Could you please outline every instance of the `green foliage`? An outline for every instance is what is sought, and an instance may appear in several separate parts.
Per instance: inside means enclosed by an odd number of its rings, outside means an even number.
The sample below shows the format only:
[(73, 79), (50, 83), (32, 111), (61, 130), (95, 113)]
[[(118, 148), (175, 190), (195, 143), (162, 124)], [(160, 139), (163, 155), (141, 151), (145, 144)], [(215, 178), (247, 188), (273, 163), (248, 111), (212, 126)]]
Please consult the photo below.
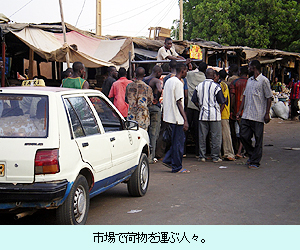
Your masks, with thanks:
[[(258, 0), (254, 1), (238, 0), (184, 0), (184, 39), (190, 40), (194, 38), (201, 38), (206, 40), (215, 41), (221, 44), (239, 45), (260, 48), (273, 48), (285, 50), (292, 49), (294, 50), (299, 48), (300, 32), (300, 5), (299, 1), (280, 0)], [(298, 40), (298, 46), (290, 46)]]

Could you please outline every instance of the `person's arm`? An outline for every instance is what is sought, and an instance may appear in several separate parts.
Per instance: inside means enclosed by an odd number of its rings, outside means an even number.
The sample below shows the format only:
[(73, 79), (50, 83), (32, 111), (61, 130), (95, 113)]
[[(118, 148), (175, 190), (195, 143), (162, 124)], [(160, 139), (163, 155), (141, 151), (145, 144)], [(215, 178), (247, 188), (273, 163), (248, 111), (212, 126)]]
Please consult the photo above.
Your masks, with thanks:
[(128, 105), (129, 104), (128, 97), (127, 99), (128, 93), (128, 86), (130, 85), (127, 85), (125, 93), (125, 101)]
[(220, 105), (220, 112), (222, 113), (225, 107), (225, 103), (224, 103)]
[(199, 104), (197, 92), (197, 89), (195, 89), (193, 93), (192, 99), (191, 100), (196, 106), (197, 107), (200, 109)]
[(267, 101), (266, 113), (264, 119), (264, 121), (266, 124), (269, 123), (270, 119), (270, 115), (269, 114), (271, 106), (272, 98), (268, 98)]
[(155, 85), (157, 89), (157, 90), (161, 95), (162, 91), (162, 87), (161, 80), (160, 80), (156, 78), (155, 79)]
[(222, 114), (223, 108), (224, 110), (226, 100), (225, 99), (224, 95), (221, 89), (217, 92), (216, 99), (218, 103), (219, 105), (220, 103), (220, 111)]
[(176, 101), (176, 103), (180, 113), (182, 116), (184, 120), (183, 130), (186, 131), (187, 131), (189, 126), (188, 124), (186, 115), (183, 108), (182, 99), (180, 99)]
[(114, 87), (115, 86), (113, 83), (112, 85), (109, 92), (108, 97), (113, 104), (114, 102), (114, 96), (115, 98)]
[(235, 120), (235, 116), (234, 118), (233, 115), (236, 103), (235, 98), (235, 81), (231, 83), (229, 87), (230, 99), (230, 118), (234, 120)]
[(236, 119), (239, 120), (240, 118), (240, 116), (244, 108), (245, 98), (245, 96), (243, 96), (242, 102), (240, 106), (239, 110), (236, 115)]
[(185, 89), (184, 92), (184, 99), (185, 97), (184, 102), (184, 107), (187, 108), (188, 104), (188, 89)]
[(89, 89), (89, 85), (88, 81), (85, 81), (82, 87), (82, 89)]

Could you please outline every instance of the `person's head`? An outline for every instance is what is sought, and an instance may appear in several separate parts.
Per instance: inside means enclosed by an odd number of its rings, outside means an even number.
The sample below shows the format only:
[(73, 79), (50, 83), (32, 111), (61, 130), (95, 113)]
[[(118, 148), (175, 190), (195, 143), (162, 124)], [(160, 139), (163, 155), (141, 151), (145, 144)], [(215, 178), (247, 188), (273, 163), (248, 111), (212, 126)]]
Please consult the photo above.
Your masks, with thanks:
[(127, 76), (127, 72), (125, 68), (123, 67), (121, 67), (118, 72), (120, 79), (122, 77), (126, 77)]
[(214, 79), (214, 70), (211, 68), (209, 68), (207, 69), (205, 74), (207, 79)]
[(159, 79), (161, 76), (163, 72), (162, 68), (160, 67), (162, 66), (156, 65), (155, 65), (152, 70), (152, 74), (157, 78)]
[(85, 68), (83, 64), (84, 63), (78, 62), (74, 62), (72, 67), (74, 74), (79, 75), (77, 76), (83, 77), (85, 72)]
[(219, 81), (220, 75), (219, 77), (219, 72), (215, 70), (214, 71), (214, 77), (213, 78), (214, 82), (218, 83)]
[(199, 71), (205, 73), (207, 69), (207, 64), (203, 61), (202, 60), (199, 64), (198, 69)]
[(279, 82), (278, 81), (278, 77), (275, 77), (274, 80), (275, 83)]
[(298, 74), (295, 74), (295, 80), (296, 82), (300, 79), (299, 78)]
[(142, 67), (138, 67), (138, 69), (137, 67), (135, 72), (136, 74), (136, 78), (139, 79), (143, 79), (143, 78), (145, 75), (145, 69)]
[(240, 67), (239, 71), (239, 75), (242, 76), (247, 76), (248, 74), (248, 67), (247, 66), (243, 66), (241, 67)]
[(28, 67), (27, 69), (24, 70), (26, 71), (24, 71), (26, 75), (28, 75), (29, 71)]
[(62, 72), (61, 78), (64, 79), (70, 77), (73, 73), (73, 72), (72, 68), (70, 68), (66, 69), (66, 70)]
[(221, 80), (225, 80), (226, 76), (228, 75), (225, 69), (223, 69), (218, 72), (219, 74), (219, 76)]
[(179, 76), (181, 77), (179, 78), (185, 78), (187, 74), (187, 69), (188, 71), (187, 65), (181, 62), (178, 62), (176, 66), (176, 75)]
[(249, 64), (248, 71), (249, 69), (249, 74), (250, 76), (254, 75), (255, 72), (260, 73), (261, 71), (261, 65), (259, 61), (257, 60), (252, 60)]
[(238, 75), (238, 65), (236, 64), (232, 64), (229, 66), (228, 73), (229, 71), (229, 76), (236, 75)]
[(109, 76), (115, 78), (117, 78), (118, 74), (118, 72), (115, 66), (110, 66), (107, 71)]
[(172, 46), (172, 39), (171, 38), (167, 38), (166, 37), (165, 42), (164, 44), (165, 48), (170, 49)]
[(176, 69), (177, 61), (173, 59), (169, 62), (169, 66), (171, 70), (174, 69)]

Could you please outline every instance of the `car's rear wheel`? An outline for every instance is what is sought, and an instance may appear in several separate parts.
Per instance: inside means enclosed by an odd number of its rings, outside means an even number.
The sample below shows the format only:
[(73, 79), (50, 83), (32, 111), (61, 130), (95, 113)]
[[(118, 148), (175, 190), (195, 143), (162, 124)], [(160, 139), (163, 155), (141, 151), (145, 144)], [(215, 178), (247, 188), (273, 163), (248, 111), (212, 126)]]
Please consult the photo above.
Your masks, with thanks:
[(127, 184), (128, 192), (129, 190), (130, 195), (137, 197), (143, 196), (146, 194), (149, 182), (149, 163), (146, 154), (142, 153), (141, 157), (140, 158), (138, 166), (130, 178)]
[(67, 198), (61, 206), (57, 210), (56, 216), (59, 224), (68, 225), (82, 225), (86, 223), (89, 207), (90, 200), (89, 197), (89, 191), (88, 184), (86, 179), (83, 175), (79, 175), (75, 181)]

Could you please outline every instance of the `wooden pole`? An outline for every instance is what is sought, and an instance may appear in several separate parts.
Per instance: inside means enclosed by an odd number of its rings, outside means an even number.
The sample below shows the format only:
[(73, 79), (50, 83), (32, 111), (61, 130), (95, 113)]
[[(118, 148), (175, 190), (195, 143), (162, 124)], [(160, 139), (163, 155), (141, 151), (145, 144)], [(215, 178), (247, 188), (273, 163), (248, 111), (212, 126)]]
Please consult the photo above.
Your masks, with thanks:
[(180, 17), (179, 32), (179, 40), (182, 41), (183, 39), (183, 0), (180, 0)]
[(101, 5), (101, 0), (95, 0), (97, 1), (96, 4), (96, 35), (101, 36), (102, 34), (102, 23), (101, 18), (102, 20)]
[(131, 57), (131, 51), (129, 51), (129, 78), (131, 81), (133, 74), (132, 68)]
[[(60, 0), (59, 1), (60, 6), (61, 20), (63, 32), (64, 41), (65, 45), (67, 43), (66, 34), (66, 29), (64, 19), (62, 4), (62, 1)], [(70, 63), (69, 54), (67, 50), (66, 59), (67, 67), (70, 68)]]
[(34, 52), (30, 47), (29, 49), (29, 65), (28, 72), (29, 70), (28, 75), (28, 77), (30, 80), (33, 79), (33, 66), (34, 56)]
[(228, 59), (227, 50), (225, 50), (225, 68), (229, 67), (228, 66)]
[(2, 41), (2, 56), (3, 66), (1, 74), (2, 78), (1, 79), (1, 87), (5, 87), (5, 60), (6, 62), (5, 55), (5, 50), (6, 44), (5, 46), (5, 41)]

